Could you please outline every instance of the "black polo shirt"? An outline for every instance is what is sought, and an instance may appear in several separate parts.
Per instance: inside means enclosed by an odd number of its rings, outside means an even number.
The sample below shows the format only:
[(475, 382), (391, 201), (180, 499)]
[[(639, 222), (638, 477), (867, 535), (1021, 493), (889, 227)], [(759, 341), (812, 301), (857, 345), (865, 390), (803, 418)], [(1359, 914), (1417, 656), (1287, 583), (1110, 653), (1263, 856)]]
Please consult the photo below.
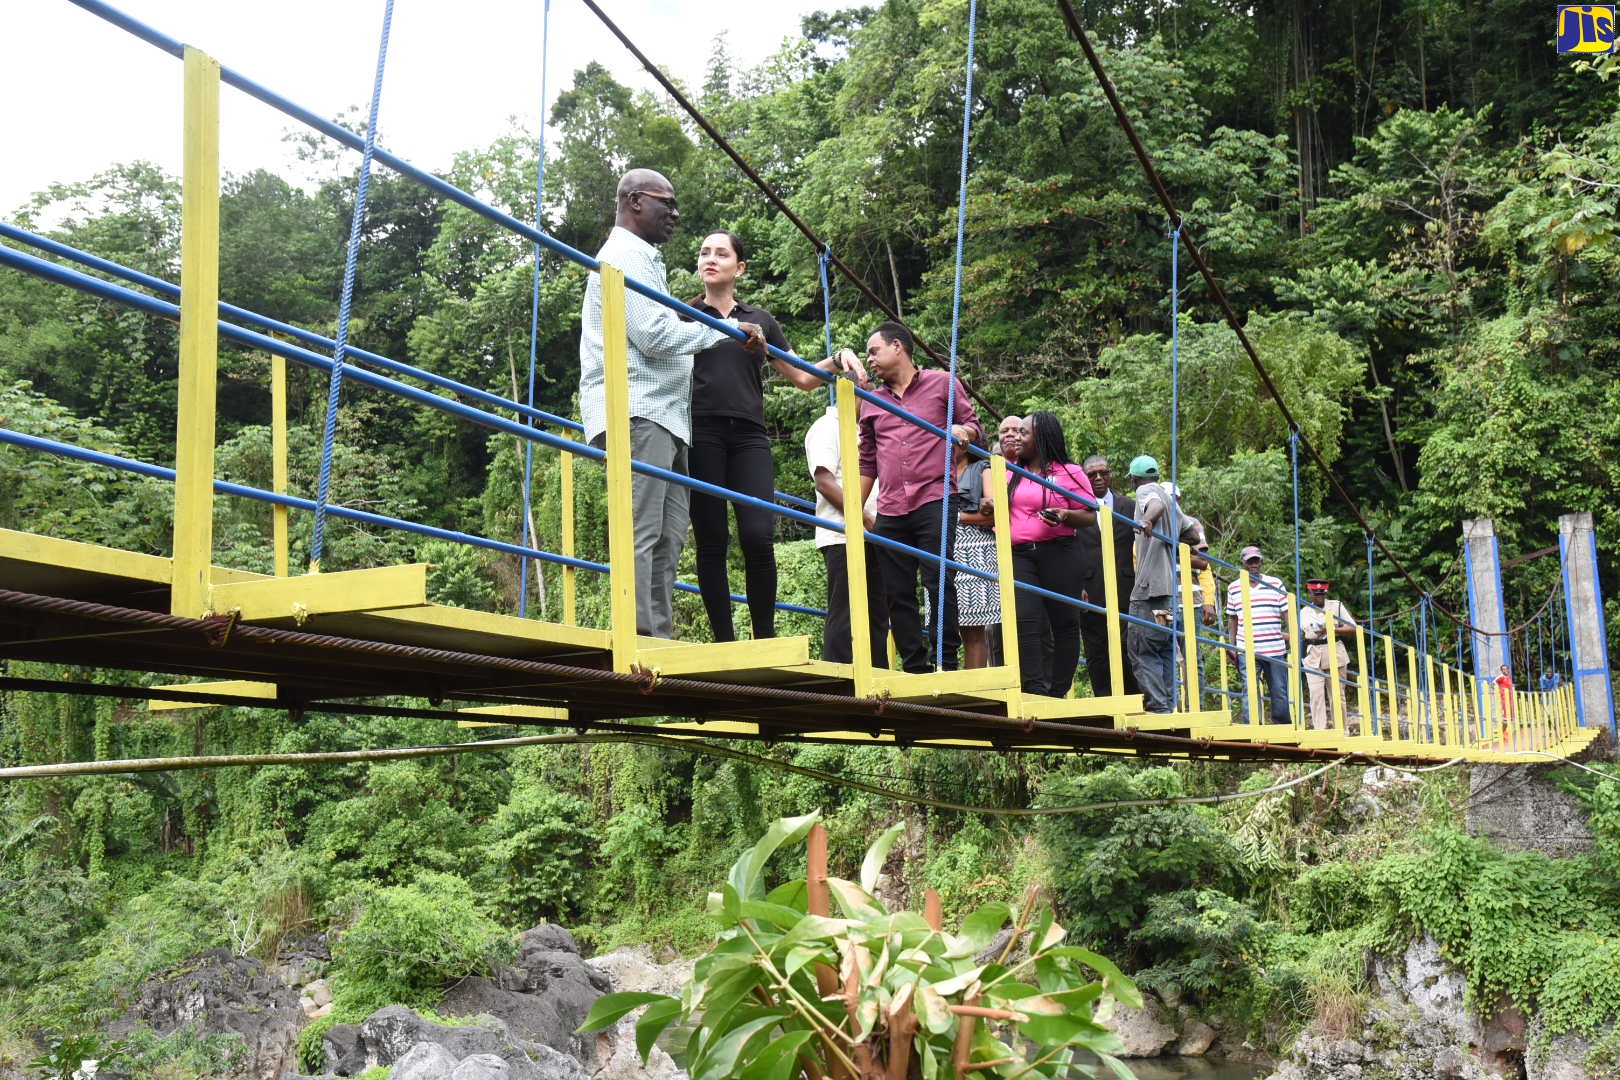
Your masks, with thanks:
[[(739, 340), (728, 337), (721, 342), (697, 354), (694, 360), (692, 391), (692, 417), (721, 417), (749, 420), (764, 426), (763, 393), (763, 359), (757, 354), (748, 352)], [(731, 312), (725, 316), (699, 299), (692, 306), (716, 318), (728, 317), (740, 322), (752, 322), (761, 326), (768, 343), (789, 352), (790, 347), (779, 325), (771, 314), (763, 308), (737, 300)]]

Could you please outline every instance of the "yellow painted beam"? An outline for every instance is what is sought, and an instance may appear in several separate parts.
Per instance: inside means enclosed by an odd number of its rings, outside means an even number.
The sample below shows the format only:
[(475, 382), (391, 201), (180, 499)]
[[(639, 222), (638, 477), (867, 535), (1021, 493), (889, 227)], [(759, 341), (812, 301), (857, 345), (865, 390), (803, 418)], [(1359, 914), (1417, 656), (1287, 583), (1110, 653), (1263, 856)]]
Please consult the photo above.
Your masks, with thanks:
[[(112, 577), (152, 585), (165, 585), (171, 581), (172, 561), (167, 558), (8, 529), (0, 529), (0, 565), (13, 562), (26, 566), (60, 568), (83, 574)], [(27, 585), (19, 580), (18, 587)]]
[(472, 716), (491, 717), (487, 720), (463, 720), (457, 722), (457, 726), (463, 728), (497, 726), (504, 726), (527, 721), (566, 723), (570, 717), (566, 707), (523, 705), (499, 705), (460, 708), (458, 712)]
[(881, 693), (886, 691), (896, 699), (917, 700), (947, 696), (969, 695), (984, 691), (1006, 691), (1018, 688), (1008, 681), (1016, 676), (1011, 669), (1004, 667), (987, 668), (925, 673), (887, 673), (873, 676), (874, 691)]
[(602, 304), (606, 430), (610, 616), (614, 671), (627, 672), (637, 663), (636, 564), (632, 497), (633, 481), (628, 382), (628, 346), (625, 309), (625, 290), (622, 270), (604, 263), (599, 269)]
[(184, 52), (184, 94), (179, 382), (174, 494), (172, 614), (194, 618), (208, 614), (212, 536), (214, 443), (217, 388), (219, 268), (219, 63), (189, 45)]
[[(1038, 720), (1059, 720), (1101, 716), (1108, 716), (1120, 719), (1131, 716), (1134, 727), (1135, 714), (1141, 714), (1143, 707), (1142, 695), (1136, 694), (1117, 697), (1086, 697), (1052, 698), (1036, 695), (1021, 695), (1021, 712), (1011, 714)], [(1156, 717), (1168, 714), (1152, 714)]]
[(802, 635), (743, 641), (676, 645), (662, 648), (642, 648), (637, 650), (636, 663), (641, 667), (654, 670), (665, 676), (685, 675), (800, 666), (809, 663), (809, 637)]
[(414, 563), (397, 566), (271, 579), (213, 586), (210, 592), (211, 609), (218, 612), (237, 611), (245, 621), (261, 621), (290, 618), (301, 621), (310, 616), (418, 606), (427, 604), (426, 577), (429, 564)]
[[(204, 693), (246, 698), (273, 699), (277, 696), (277, 684), (273, 683), (239, 680), (225, 680), (227, 681), (169, 684), (152, 687), (153, 690)], [(161, 712), (222, 707), (217, 704), (174, 700), (148, 699), (147, 706), (149, 712)]]
[[(451, 631), (469, 638), (454, 647), (476, 652), (522, 650), (530, 643), (544, 643), (576, 649), (598, 649), (605, 652), (611, 650), (611, 638), (608, 631), (519, 618), (514, 616), (434, 604), (423, 607), (409, 607), (365, 612), (366, 617), (391, 622)], [(489, 644), (491, 638), (504, 640)]]
[(1197, 628), (1200, 624), (1193, 604), (1193, 586), (1195, 575), (1191, 565), (1191, 546), (1177, 541), (1177, 551), (1179, 578), (1179, 599), (1182, 615), (1181, 669), (1182, 675), (1182, 709), (1198, 709), (1201, 705), (1197, 643)]
[(1262, 706), (1260, 690), (1257, 679), (1257, 663), (1255, 649), (1255, 631), (1252, 604), (1252, 578), (1248, 570), (1241, 570), (1239, 574), (1240, 588), (1240, 620), (1239, 629), (1241, 633), (1246, 693), (1247, 713), (1250, 724), (1258, 726), (1262, 723)]

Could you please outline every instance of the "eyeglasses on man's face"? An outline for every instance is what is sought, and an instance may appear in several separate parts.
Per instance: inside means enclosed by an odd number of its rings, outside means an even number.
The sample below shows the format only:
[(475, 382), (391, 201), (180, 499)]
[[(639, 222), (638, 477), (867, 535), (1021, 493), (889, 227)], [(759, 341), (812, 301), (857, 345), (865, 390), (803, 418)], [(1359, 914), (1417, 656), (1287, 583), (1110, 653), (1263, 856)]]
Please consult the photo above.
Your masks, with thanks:
[(1092, 480), (1107, 478), (1111, 478), (1111, 470), (1107, 469), (1098, 469), (1087, 472), (1085, 475)]
[(649, 197), (664, 202), (667, 206), (669, 211), (673, 213), (678, 211), (678, 199), (673, 195), (667, 195), (643, 190), (631, 191), (630, 194)]

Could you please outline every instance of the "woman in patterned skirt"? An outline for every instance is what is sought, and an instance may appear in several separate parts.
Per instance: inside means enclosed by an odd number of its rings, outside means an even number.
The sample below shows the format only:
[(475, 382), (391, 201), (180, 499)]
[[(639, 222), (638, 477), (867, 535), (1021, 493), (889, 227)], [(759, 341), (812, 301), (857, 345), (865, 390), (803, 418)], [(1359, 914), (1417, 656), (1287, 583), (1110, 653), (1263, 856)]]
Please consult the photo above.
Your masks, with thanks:
[[(979, 509), (985, 497), (984, 480), (989, 464), (987, 459), (971, 460), (967, 452), (968, 442), (959, 435), (956, 441), (956, 461), (958, 521), (954, 550), (955, 561), (990, 574), (996, 574), (997, 564), (993, 516)], [(1000, 597), (998, 581), (959, 570), (955, 572), (955, 588), (963, 648), (963, 668), (981, 668), (989, 665), (989, 627), (1000, 622)], [(981, 435), (974, 444), (983, 447)], [(1009, 452), (1004, 445), (1001, 451), (1005, 457)], [(958, 428), (959, 432), (967, 433), (968, 429)]]

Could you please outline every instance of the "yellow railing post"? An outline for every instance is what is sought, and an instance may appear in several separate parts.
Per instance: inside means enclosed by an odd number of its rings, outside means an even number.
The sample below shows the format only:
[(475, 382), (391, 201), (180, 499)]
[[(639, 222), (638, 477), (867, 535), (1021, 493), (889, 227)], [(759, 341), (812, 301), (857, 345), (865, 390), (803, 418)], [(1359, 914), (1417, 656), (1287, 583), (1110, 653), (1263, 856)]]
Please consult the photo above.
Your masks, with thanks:
[(1343, 689), (1338, 659), (1337, 619), (1323, 607), (1324, 627), (1327, 637), (1324, 688), (1328, 694), (1329, 716), (1330, 725), (1342, 738), (1348, 735)]
[(1400, 719), (1400, 690), (1397, 676), (1396, 645), (1393, 634), (1385, 635), (1384, 659), (1388, 706), (1389, 711), (1388, 720), (1391, 738), (1398, 741), (1402, 738)]
[(1201, 709), (1197, 644), (1197, 623), (1193, 598), (1193, 587), (1194, 575), (1191, 565), (1191, 549), (1189, 545), (1177, 542), (1179, 567), (1180, 599), (1183, 628), (1184, 678), (1182, 682), (1187, 710)]
[[(1009, 715), (1021, 715), (1022, 676), (1017, 631), (1015, 582), (1011, 555), (1010, 512), (1008, 497), (1008, 482), (1005, 459), (998, 454), (990, 458), (989, 480), (993, 507), (994, 535), (996, 547), (999, 601), (1002, 614), (1001, 623), (1003, 665), (1010, 670), (1010, 682), (1014, 692), (1008, 697)], [(1064, 689), (1062, 696), (1067, 697), (1072, 694), (1072, 686)]]
[(1241, 570), (1240, 575), (1241, 628), (1248, 722), (1252, 725), (1262, 724), (1260, 692), (1257, 683), (1254, 624), (1251, 602), (1251, 574), (1246, 570)]
[[(1224, 628), (1226, 622), (1224, 614), (1225, 602), (1225, 594), (1217, 577), (1216, 582), (1219, 597), (1216, 608), (1221, 613), (1218, 618), (1218, 626), (1222, 628), (1216, 634), (1224, 641), (1222, 646), (1216, 649), (1219, 677), (1219, 688), (1224, 691), (1230, 690), (1229, 681), (1229, 655), (1224, 643), (1225, 635)], [(1223, 694), (1221, 700), (1223, 707), (1230, 713), (1230, 699)]]
[(1303, 656), (1297, 597), (1289, 593), (1285, 607), (1288, 656), (1288, 686), (1290, 698), (1290, 715), (1294, 718), (1295, 728), (1303, 730), (1309, 726), (1309, 715), (1303, 692)]
[(1368, 658), (1367, 639), (1365, 629), (1358, 623), (1354, 628), (1354, 636), (1356, 647), (1357, 694), (1358, 708), (1361, 718), (1361, 736), (1369, 736), (1376, 735), (1378, 731)]
[(171, 614), (196, 618), (210, 610), (209, 596), (212, 543), (214, 440), (217, 398), (219, 266), (219, 63), (204, 53), (187, 46), (184, 53), (184, 102), (179, 383), (175, 464)]
[(1440, 742), (1441, 728), (1443, 723), (1436, 680), (1435, 662), (1432, 654), (1425, 653), (1423, 657), (1424, 669), (1424, 687), (1426, 706), (1426, 715), (1431, 726), (1428, 741), (1434, 745)]
[[(576, 557), (576, 519), (574, 473), (575, 453), (565, 450), (560, 453), (560, 541), (563, 555), (570, 558)], [(577, 626), (577, 568), (565, 564), (562, 568), (562, 620), (564, 625)], [(561, 435), (572, 442), (573, 433), (565, 428)], [(544, 571), (537, 567), (537, 573)]]
[(1443, 676), (1443, 698), (1445, 705), (1446, 729), (1446, 744), (1454, 748), (1460, 744), (1460, 721), (1457, 712), (1452, 679), (1453, 669), (1448, 665), (1441, 664), (1441, 669)]
[(869, 597), (867, 590), (867, 561), (859, 454), (858, 403), (853, 382), (847, 379), (838, 379), (834, 393), (838, 411), (848, 587), (849, 620), (851, 632), (854, 693), (856, 697), (869, 697), (875, 692), (869, 604), (882, 599)]
[(606, 482), (610, 573), (610, 634), (616, 671), (629, 671), (636, 664), (638, 644), (637, 629), (636, 571), (632, 492), (633, 479), (629, 407), (628, 366), (624, 276), (620, 269), (604, 263), (599, 270), (602, 299), (605, 410), (606, 414)]
[[(271, 356), (272, 424), (272, 490), (278, 494), (287, 494), (289, 486), (288, 457), (286, 358), (278, 354)], [(275, 504), (272, 510), (272, 528), (275, 576), (289, 577), (289, 511), (285, 505)]]
[(1415, 645), (1406, 645), (1408, 676), (1408, 706), (1411, 742), (1424, 743), (1423, 720), (1423, 703), (1420, 696), (1421, 688), (1418, 677), (1417, 655)]
[[(1110, 685), (1106, 692), (1109, 696), (1121, 696), (1124, 692), (1123, 646), (1120, 629), (1120, 613), (1122, 608), (1116, 563), (1115, 539), (1112, 525), (1113, 511), (1100, 503), (1097, 510), (1100, 544), (1100, 555), (1103, 569), (1110, 678)], [(1101, 689), (1093, 685), (1093, 695), (1100, 696)]]

